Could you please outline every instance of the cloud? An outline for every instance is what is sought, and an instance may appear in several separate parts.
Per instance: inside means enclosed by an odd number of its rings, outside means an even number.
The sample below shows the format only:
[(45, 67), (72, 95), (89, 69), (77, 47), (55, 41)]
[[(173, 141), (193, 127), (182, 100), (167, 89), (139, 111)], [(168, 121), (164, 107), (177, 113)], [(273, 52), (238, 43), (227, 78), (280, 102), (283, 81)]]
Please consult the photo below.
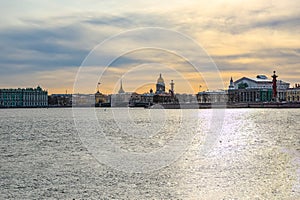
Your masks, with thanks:
[(15, 73), (15, 69), (17, 69), (19, 73), (31, 73), (35, 71), (40, 71), (52, 69), (54, 70), (64, 66), (71, 66), (69, 67), (79, 66), (89, 50), (84, 47), (74, 45), (79, 38), (80, 40), (80, 29), (77, 31), (78, 27), (67, 27), (43, 28), (37, 27), (39, 28), (18, 28), (8, 29), (0, 32), (0, 47), (2, 50), (0, 57), (0, 68), (1, 74), (5, 75)]
[[(91, 50), (106, 39), (116, 34), (132, 29), (144, 27), (161, 27), (181, 32), (192, 38), (204, 48), (216, 63), (222, 76), (226, 81), (230, 75), (241, 74), (268, 73), (276, 67), (282, 78), (287, 78), (291, 81), (296, 81), (299, 76), (299, 62), (300, 46), (299, 35), (300, 25), (299, 6), (296, 2), (291, 0), (283, 2), (279, 1), (213, 1), (209, 3), (196, 1), (175, 1), (171, 4), (158, 1), (145, 2), (127, 1), (126, 5), (120, 2), (85, 1), (84, 5), (81, 1), (65, 1), (45, 3), (38, 3), (28, 0), (21, 5), (14, 1), (3, 3), (0, 9), (3, 17), (0, 23), (1, 30), (0, 35), (0, 74), (1, 86), (22, 85), (29, 80), (36, 83), (44, 78), (48, 88), (58, 88), (58, 81), (63, 88), (70, 83), (70, 76), (69, 71), (77, 70)], [(160, 35), (154, 32), (141, 32), (143, 35), (136, 35), (132, 38), (123, 38), (107, 48), (89, 64), (103, 66), (102, 59), (111, 56), (123, 48), (136, 46), (140, 44), (159, 45), (171, 49), (185, 49), (183, 57), (186, 56), (194, 62), (203, 62), (201, 66), (207, 66), (209, 62), (199, 56), (199, 52), (195, 52), (192, 47), (170, 35)], [(142, 64), (157, 63), (165, 64), (172, 67), (192, 80), (193, 70), (182, 58), (174, 56), (171, 52), (152, 51), (144, 49), (121, 56), (113, 62), (111, 68), (118, 76), (126, 73), (130, 66), (138, 66)], [(62, 79), (47, 79), (47, 73), (52, 76), (56, 73), (66, 74), (66, 78), (58, 76)], [(209, 80), (212, 75), (206, 67), (202, 72), (206, 72)], [(18, 78), (27, 76), (26, 81), (22, 81)], [(178, 90), (185, 90), (178, 85)], [(19, 12), (23, 6), (24, 12)], [(144, 74), (150, 73), (146, 69)], [(14, 79), (6, 77), (18, 77)]]

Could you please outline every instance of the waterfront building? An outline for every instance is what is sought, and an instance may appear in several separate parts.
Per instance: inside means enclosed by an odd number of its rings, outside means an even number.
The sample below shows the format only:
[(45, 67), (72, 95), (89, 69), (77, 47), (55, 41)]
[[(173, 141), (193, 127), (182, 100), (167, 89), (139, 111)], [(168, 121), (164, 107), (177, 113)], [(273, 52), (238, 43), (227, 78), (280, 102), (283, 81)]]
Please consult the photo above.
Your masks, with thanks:
[(268, 102), (272, 101), (272, 97), (273, 97), (272, 93), (272, 89), (254, 88), (250, 88), (248, 89), (242, 89), (228, 90), (228, 102), (232, 103), (253, 102)]
[(200, 103), (226, 103), (228, 101), (227, 94), (225, 90), (215, 90), (213, 91), (206, 91), (200, 92), (196, 95), (197, 97), (197, 101)]
[(161, 104), (172, 103), (178, 103), (178, 99), (170, 93), (164, 93), (162, 94), (155, 94), (153, 97), (153, 103)]
[[(282, 101), (286, 101), (286, 91), (289, 87), (290, 83), (285, 82), (281, 80), (276, 80), (276, 85), (275, 83), (276, 90), (274, 89), (273, 84), (274, 86), (274, 81), (269, 79), (264, 75), (257, 75), (256, 78), (252, 78), (244, 77), (234, 82), (231, 77), (230, 84), (228, 90), (228, 100), (230, 103), (241, 102), (261, 102)], [(277, 94), (274, 96), (274, 90)], [(277, 77), (274, 71), (274, 75)]]
[(98, 107), (104, 106), (108, 106), (109, 101), (109, 97), (107, 95), (103, 94), (99, 91), (99, 88), (98, 88), (96, 93), (95, 94), (95, 106)]
[(172, 104), (176, 104), (178, 103), (178, 99), (176, 97), (174, 90), (174, 86), (175, 84), (173, 80), (171, 80), (170, 85), (171, 89), (170, 87), (169, 92), (166, 92), (165, 89), (166, 89), (165, 87), (164, 78), (163, 80), (161, 73), (157, 81), (156, 87), (156, 91), (154, 95), (153, 96), (153, 103), (162, 104), (167, 104), (165, 103)]
[(176, 94), (176, 98), (177, 98), (179, 103), (197, 103), (197, 95), (192, 94), (188, 94), (184, 93), (185, 94)]
[(48, 104), (49, 106), (62, 107), (71, 107), (72, 105), (72, 94), (52, 94), (48, 96)]
[(79, 94), (73, 94), (72, 97), (72, 106), (75, 107), (94, 107), (95, 105), (95, 94), (81, 94), (77, 93)]
[(166, 92), (165, 84), (161, 74), (160, 74), (156, 84), (156, 92), (154, 93), (152, 89), (147, 93), (146, 93), (139, 95), (133, 93), (131, 96), (130, 100), (130, 104), (129, 106), (133, 107), (150, 106), (154, 104), (178, 104), (178, 99), (177, 99), (175, 94), (174, 93), (174, 86), (175, 84), (173, 80), (172, 81), (171, 79), (169, 92)]
[(48, 93), (45, 89), (44, 91), (39, 85), (37, 88), (28, 88), (8, 89), (0, 89), (0, 107), (8, 108), (19, 107), (47, 107), (48, 105)]
[(131, 93), (131, 94), (129, 102), (129, 106), (132, 107), (134, 107), (138, 104), (140, 103), (142, 98), (141, 97), (142, 95), (135, 92)]
[(125, 92), (125, 90), (123, 88), (122, 80), (120, 80), (120, 88), (117, 94), (112, 94), (110, 98), (111, 106), (112, 107), (127, 107), (129, 104), (130, 99), (132, 95), (132, 93), (130, 92)]
[(102, 92), (97, 91), (95, 94), (95, 105), (96, 107), (100, 107), (105, 104), (109, 103), (109, 99), (107, 95), (100, 93)]
[(149, 104), (153, 104), (153, 99), (155, 94), (154, 94), (152, 89), (150, 89), (149, 93), (145, 93), (141, 95), (141, 102), (148, 103)]
[(140, 102), (141, 100), (141, 94), (139, 94), (135, 92), (133, 92), (132, 94), (131, 92), (130, 101), (135, 102)]
[(79, 107), (108, 107), (110, 106), (109, 101), (110, 97), (97, 91), (95, 94), (78, 94), (80, 93), (74, 94), (53, 94), (49, 96), (49, 106), (68, 107), (68, 106)]
[(286, 93), (287, 98), (287, 102), (296, 102), (300, 103), (300, 84), (295, 84), (295, 87), (293, 88), (289, 88)]
[(128, 92), (124, 92), (126, 93), (116, 94), (112, 94), (111, 97), (111, 107), (127, 107), (129, 104), (130, 99), (132, 95), (132, 93)]

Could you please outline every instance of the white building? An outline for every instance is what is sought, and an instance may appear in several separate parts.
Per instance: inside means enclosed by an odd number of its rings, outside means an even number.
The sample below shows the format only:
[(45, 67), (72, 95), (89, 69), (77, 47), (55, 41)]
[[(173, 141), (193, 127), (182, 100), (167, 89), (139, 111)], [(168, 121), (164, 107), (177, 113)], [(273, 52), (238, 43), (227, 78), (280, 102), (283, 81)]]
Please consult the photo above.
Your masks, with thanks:
[[(234, 82), (231, 78), (229, 88), (229, 93), (230, 93), (234, 92), (231, 90), (246, 90), (242, 93), (245, 93), (245, 98), (239, 98), (242, 99), (250, 99), (252, 98), (246, 97), (250, 95), (252, 97), (253, 95), (246, 92), (251, 90), (252, 93), (254, 93), (256, 89), (258, 93), (260, 91), (266, 91), (264, 92), (271, 93), (272, 91), (273, 83), (271, 79), (268, 79), (268, 77), (264, 75), (257, 75), (256, 78), (251, 78), (245, 77), (241, 78)], [(280, 102), (281, 101), (285, 101), (286, 99), (286, 90), (289, 88), (290, 84), (281, 80), (277, 80), (277, 96)], [(253, 98), (252, 99), (256, 101), (259, 101), (257, 95), (254, 94), (255, 97)], [(267, 98), (268, 102), (271, 99)]]
[(289, 88), (287, 91), (287, 101), (290, 102), (296, 102), (300, 103), (300, 84), (295, 84), (295, 87), (293, 88)]
[[(246, 89), (244, 88), (255, 89), (260, 88), (260, 89), (264, 88), (272, 89), (272, 80), (267, 78), (267, 76), (263, 75), (257, 75), (256, 78), (252, 78), (244, 77), (240, 79), (239, 79), (233, 83), (234, 88), (232, 89)], [(281, 80), (277, 80), (277, 89), (280, 90), (285, 90), (289, 88), (290, 84)]]
[(200, 103), (226, 103), (227, 101), (227, 94), (225, 90), (216, 90), (212, 91), (207, 91), (199, 92), (197, 95), (197, 101)]

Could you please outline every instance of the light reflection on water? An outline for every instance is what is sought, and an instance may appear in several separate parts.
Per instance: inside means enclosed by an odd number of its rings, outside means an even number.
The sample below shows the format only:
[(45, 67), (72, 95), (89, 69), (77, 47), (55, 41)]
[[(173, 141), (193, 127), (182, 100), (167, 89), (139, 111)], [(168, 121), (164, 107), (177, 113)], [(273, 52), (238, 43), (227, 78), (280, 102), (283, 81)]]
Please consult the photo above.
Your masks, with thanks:
[[(159, 199), (252, 199), (256, 197), (260, 199), (300, 199), (299, 182), (300, 120), (300, 110), (292, 109), (227, 109), (225, 113), (223, 130), (213, 138), (214, 142), (206, 143), (207, 135), (214, 129), (214, 123), (218, 123), (212, 114), (212, 110), (166, 110), (160, 111), (137, 109), (129, 110), (132, 122), (140, 129), (135, 132), (138, 136), (132, 134), (130, 125), (126, 126), (126, 121), (118, 120), (119, 124), (114, 121), (113, 112), (120, 114), (116, 110), (106, 109), (96, 109), (99, 126), (106, 130), (111, 130), (105, 134), (113, 143), (127, 151), (136, 152), (149, 152), (161, 148), (173, 137), (173, 133), (177, 131), (176, 123), (180, 121), (180, 112), (185, 112), (186, 116), (190, 116), (190, 125), (184, 129), (195, 137), (181, 157), (167, 166), (149, 173), (127, 173), (99, 163), (82, 143), (74, 125), (71, 109), (13, 109), (9, 110), (0, 110), (1, 163), (0, 168), (1, 199), (13, 198), (17, 199), (48, 198), (73, 199), (88, 198), (143, 199), (147, 198)], [(204, 144), (211, 145), (211, 149), (204, 153), (203, 148)], [(164, 120), (164, 127), (159, 125), (160, 120)], [(167, 115), (161, 118), (159, 112), (163, 112)], [(124, 132), (116, 130), (129, 128)], [(147, 130), (144, 136), (140, 130)]]

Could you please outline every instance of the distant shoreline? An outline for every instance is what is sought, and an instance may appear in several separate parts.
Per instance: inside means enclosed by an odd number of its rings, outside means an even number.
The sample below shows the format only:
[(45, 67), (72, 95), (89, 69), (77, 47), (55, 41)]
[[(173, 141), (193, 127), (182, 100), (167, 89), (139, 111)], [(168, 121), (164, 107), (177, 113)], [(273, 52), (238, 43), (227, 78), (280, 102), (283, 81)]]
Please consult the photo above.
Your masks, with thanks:
[[(300, 103), (292, 103), (272, 102), (269, 102), (265, 103), (219, 103), (215, 104), (211, 103), (192, 103), (170, 104), (154, 104), (153, 106), (149, 107), (145, 107), (145, 109), (215, 109), (228, 108), (232, 109), (247, 108), (279, 108), (277, 109), (286, 108), (300, 108)], [(101, 108), (130, 108), (125, 106), (121, 107), (105, 107), (83, 106), (45, 106), (41, 107), (0, 107), (0, 109), (36, 109), (41, 108), (45, 109), (52, 108), (96, 108), (94, 109)], [(132, 108), (142, 108), (140, 107), (129, 107)]]
[[(288, 108), (300, 108), (300, 103), (293, 103), (270, 102), (266, 103), (215, 103), (217, 104), (209, 103), (203, 103), (199, 104), (195, 103), (169, 104), (160, 104), (159, 107), (163, 107), (165, 109), (212, 109), (231, 108), (235, 109), (242, 108)], [(149, 109), (155, 109), (155, 107), (153, 108), (150, 107)]]

